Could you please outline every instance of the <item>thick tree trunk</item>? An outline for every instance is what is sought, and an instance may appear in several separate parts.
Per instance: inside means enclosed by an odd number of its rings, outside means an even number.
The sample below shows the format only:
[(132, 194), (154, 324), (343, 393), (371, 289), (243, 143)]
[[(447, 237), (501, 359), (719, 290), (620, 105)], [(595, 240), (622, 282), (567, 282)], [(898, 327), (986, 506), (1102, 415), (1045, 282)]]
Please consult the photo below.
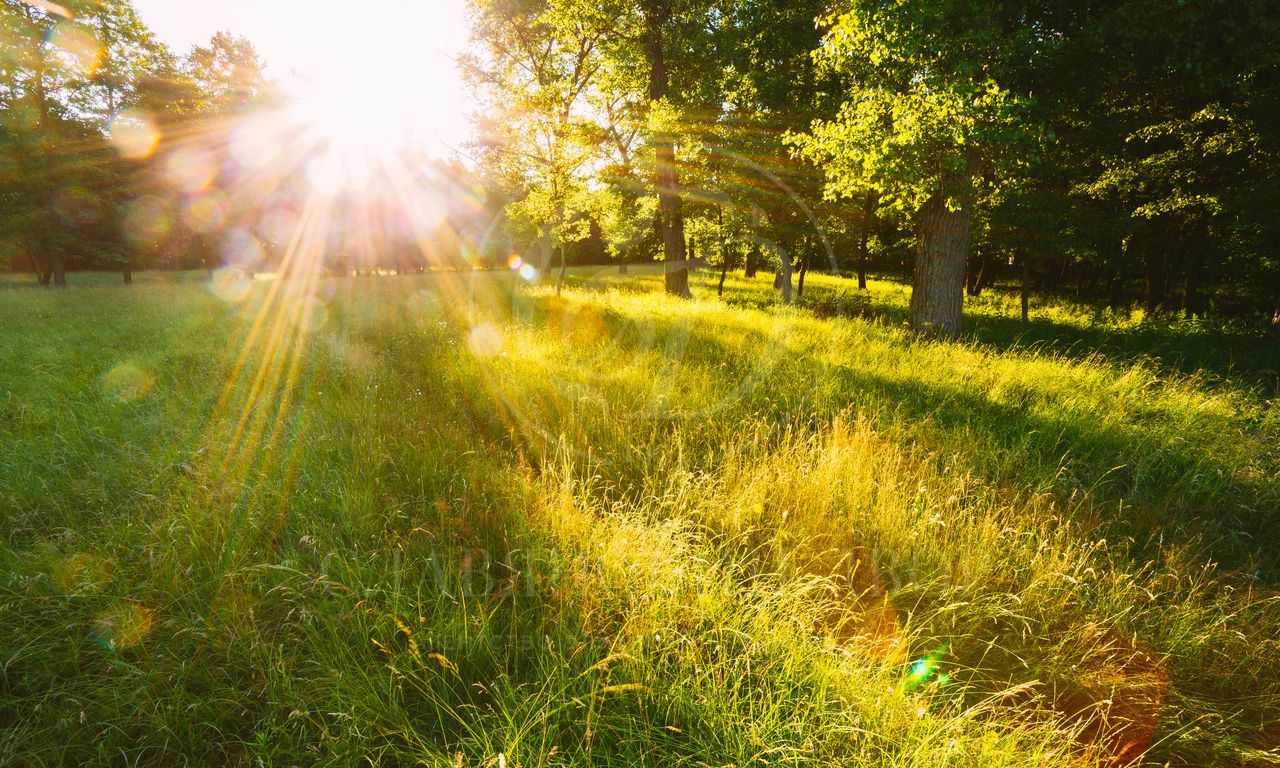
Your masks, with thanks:
[(858, 288), (863, 291), (867, 290), (867, 265), (869, 257), (869, 237), (873, 222), (874, 210), (877, 200), (876, 194), (868, 191), (864, 205), (864, 214), (858, 252)]
[[(909, 326), (914, 330), (927, 335), (956, 336), (962, 331), (962, 312), (965, 284), (965, 264), (971, 241), (973, 196), (972, 179), (976, 169), (976, 160), (970, 159), (968, 172), (944, 174), (941, 188), (920, 210), (917, 223), (916, 268), (910, 305)], [(960, 205), (956, 211), (948, 208), (948, 197)]]
[(665, 286), (668, 293), (689, 297), (687, 255), (685, 251), (684, 226), (682, 204), (678, 191), (678, 177), (675, 166), (673, 143), (663, 140), (656, 148), (656, 159), (657, 163), (656, 182), (659, 193), (659, 226), (662, 234), (664, 259), (666, 265)]
[(748, 250), (744, 273), (746, 278), (754, 278), (758, 271), (758, 266), (756, 258), (756, 251), (754, 247), (752, 247)]
[(775, 286), (782, 291), (782, 300), (785, 305), (792, 305), (792, 266), (789, 256), (784, 256), (778, 269), (775, 276)]
[[(678, 172), (675, 161), (674, 140), (670, 135), (660, 134), (653, 138), (655, 158), (655, 185), (659, 200), (658, 224), (662, 236), (666, 266), (665, 285), (667, 293), (689, 297), (687, 254), (685, 248), (684, 222)], [(669, 21), (671, 14), (670, 0), (645, 0), (643, 8), (645, 25), (644, 46), (650, 67), (649, 98), (653, 103), (668, 97), (669, 80), (665, 59), (663, 26)]]

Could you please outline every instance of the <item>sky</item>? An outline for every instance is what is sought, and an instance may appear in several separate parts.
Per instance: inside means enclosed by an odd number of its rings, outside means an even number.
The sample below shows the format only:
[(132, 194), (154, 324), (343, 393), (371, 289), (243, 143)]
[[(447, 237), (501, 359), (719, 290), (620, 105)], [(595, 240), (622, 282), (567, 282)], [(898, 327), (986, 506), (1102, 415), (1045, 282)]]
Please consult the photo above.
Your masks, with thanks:
[(206, 42), (216, 31), (227, 30), (250, 39), (269, 66), (269, 71), (301, 98), (325, 105), (331, 115), (341, 108), (344, 123), (360, 121), (369, 126), (372, 134), (385, 133), (390, 122), (444, 154), (466, 140), (470, 106), (454, 60), (467, 46), (466, 0), (376, 0), (366, 3), (332, 0), (133, 0), (141, 19), (177, 52), (185, 53), (194, 45)]

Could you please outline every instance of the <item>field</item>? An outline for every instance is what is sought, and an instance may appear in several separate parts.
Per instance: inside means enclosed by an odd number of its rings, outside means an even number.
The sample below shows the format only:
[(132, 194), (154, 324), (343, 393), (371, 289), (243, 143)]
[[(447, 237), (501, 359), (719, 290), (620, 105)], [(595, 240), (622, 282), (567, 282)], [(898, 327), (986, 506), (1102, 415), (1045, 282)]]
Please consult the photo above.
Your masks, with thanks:
[(1280, 422), (1277, 349), (1235, 329), (1104, 315), (1064, 302), (1038, 304), (1031, 327), (1015, 322), (1015, 297), (993, 291), (969, 305), (969, 335), (960, 343), (917, 341), (903, 329), (907, 287), (879, 280), (862, 296), (844, 279), (810, 274), (801, 308), (777, 307), (766, 278), (731, 278), (725, 300), (715, 299), (713, 275), (695, 280), (695, 301), (662, 297), (657, 275), (578, 270), (563, 295), (504, 276), (452, 274), (289, 283), (143, 274), (133, 289), (74, 276), (69, 290), (0, 289), (0, 765), (871, 766), (1068, 766), (1124, 764), (1146, 752), (1150, 764), (1248, 766), (1280, 765)]

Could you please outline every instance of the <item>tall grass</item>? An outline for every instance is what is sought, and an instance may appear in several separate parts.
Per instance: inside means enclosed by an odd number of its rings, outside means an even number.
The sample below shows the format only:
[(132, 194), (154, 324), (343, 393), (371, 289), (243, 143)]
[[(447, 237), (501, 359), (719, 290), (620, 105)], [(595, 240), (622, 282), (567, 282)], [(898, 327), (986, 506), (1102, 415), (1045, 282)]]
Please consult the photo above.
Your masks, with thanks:
[[(762, 281), (731, 280), (726, 301), (664, 299), (652, 278), (579, 275), (563, 297), (494, 277), (442, 276), (256, 284), (242, 300), (189, 282), (6, 292), (0, 299), (0, 534), (0, 764), (731, 765), (1013, 766), (1115, 763), (1147, 749), (1153, 764), (1260, 765), (1280, 763), (1280, 686), (1269, 667), (1280, 654), (1280, 558), (1274, 546), (1280, 504), (1280, 423), (1265, 386), (1270, 353), (1246, 339), (1211, 340), (1245, 369), (1198, 356), (1203, 330), (1168, 328), (1159, 344), (1184, 356), (1142, 355), (1134, 331), (1055, 307), (1057, 326), (1081, 343), (1034, 342), (1005, 331), (997, 298), (975, 307), (972, 337), (960, 343), (919, 342), (899, 327), (904, 293), (888, 282), (857, 298), (838, 279), (810, 275), (804, 308), (775, 307)], [(1185, 362), (1204, 359), (1211, 372), (1187, 373)]]

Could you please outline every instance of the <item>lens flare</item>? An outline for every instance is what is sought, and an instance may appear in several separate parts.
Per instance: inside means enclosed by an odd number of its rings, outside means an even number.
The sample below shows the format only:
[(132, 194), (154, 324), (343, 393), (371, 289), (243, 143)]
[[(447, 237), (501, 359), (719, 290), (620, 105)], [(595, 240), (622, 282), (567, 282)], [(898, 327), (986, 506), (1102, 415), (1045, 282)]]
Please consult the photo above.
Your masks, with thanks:
[(233, 304), (243, 302), (249, 294), (252, 287), (250, 278), (242, 269), (230, 267), (215, 271), (209, 284), (209, 289), (211, 293), (223, 301)]
[(217, 162), (212, 153), (202, 147), (183, 147), (171, 153), (164, 161), (164, 172), (166, 180), (178, 190), (187, 194), (195, 194), (206, 190), (216, 178), (218, 169)]
[(116, 149), (127, 159), (140, 160), (149, 157), (155, 150), (159, 143), (161, 136), (153, 121), (144, 113), (134, 110), (128, 110), (111, 121), (109, 137)]
[(137, 200), (128, 206), (124, 220), (124, 235), (138, 247), (155, 247), (171, 232), (173, 222), (169, 204), (165, 199), (155, 196), (148, 196)]
[(153, 612), (148, 608), (138, 603), (124, 602), (99, 616), (97, 623), (98, 635), (101, 641), (111, 650), (121, 650), (141, 644), (151, 632), (153, 624)]
[(931, 682), (939, 686), (947, 685), (951, 680), (946, 673), (941, 671), (941, 660), (946, 657), (947, 649), (943, 647), (931, 652), (913, 663), (904, 682), (904, 688), (909, 691), (914, 691)]
[(153, 390), (155, 383), (155, 378), (153, 374), (132, 363), (121, 363), (110, 370), (103, 376), (102, 385), (105, 392), (118, 401), (126, 403), (135, 402), (144, 398)]
[(484, 323), (477, 326), (469, 333), (468, 342), (473, 353), (478, 357), (484, 359), (493, 358), (501, 353), (503, 345), (503, 339), (501, 331), (491, 323)]
[(180, 214), (183, 224), (195, 233), (208, 235), (220, 230), (225, 222), (225, 212), (218, 195), (203, 197), (188, 201), (184, 206)]
[(222, 242), (222, 254), (224, 263), (230, 266), (239, 268), (249, 272), (259, 271), (267, 260), (266, 253), (261, 243), (255, 235), (242, 229), (234, 229), (224, 234)]

